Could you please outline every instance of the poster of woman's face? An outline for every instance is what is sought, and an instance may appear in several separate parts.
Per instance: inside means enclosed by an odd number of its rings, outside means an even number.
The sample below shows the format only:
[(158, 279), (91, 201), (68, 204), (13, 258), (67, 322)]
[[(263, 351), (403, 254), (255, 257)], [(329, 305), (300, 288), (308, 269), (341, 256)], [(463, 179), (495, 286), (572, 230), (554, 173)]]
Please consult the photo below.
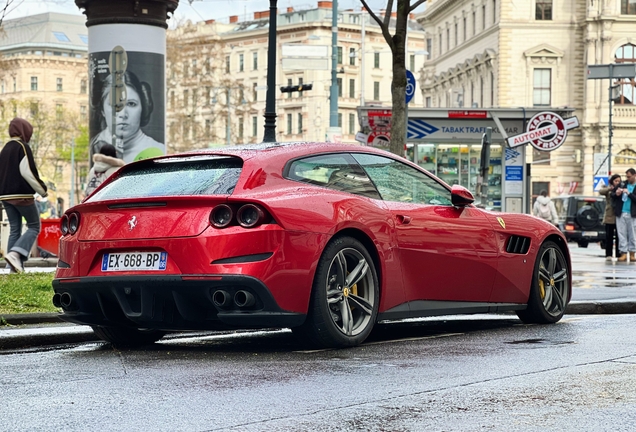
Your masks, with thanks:
[(115, 127), (113, 131), (113, 109), (111, 105), (111, 97), (114, 75), (109, 67), (109, 58), (112, 52), (95, 52), (89, 54), (91, 87), (91, 106), (89, 115), (90, 123), (91, 146), (90, 150), (91, 156), (99, 151), (103, 143), (113, 144), (117, 151), (117, 156), (127, 162), (165, 154), (165, 133), (164, 66), (165, 56), (156, 53), (138, 52), (127, 52), (127, 60), (126, 69), (122, 76), (126, 88), (125, 93), (126, 99), (121, 110), (115, 112)]

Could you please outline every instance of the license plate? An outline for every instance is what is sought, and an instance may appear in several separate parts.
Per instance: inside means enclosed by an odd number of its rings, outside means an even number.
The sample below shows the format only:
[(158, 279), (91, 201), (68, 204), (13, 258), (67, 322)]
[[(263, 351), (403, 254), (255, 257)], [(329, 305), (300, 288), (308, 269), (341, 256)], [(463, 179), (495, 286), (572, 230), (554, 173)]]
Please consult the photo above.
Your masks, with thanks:
[(582, 234), (584, 236), (593, 237), (597, 237), (598, 235), (598, 233), (597, 232), (593, 232), (583, 231)]
[(167, 262), (167, 252), (127, 252), (125, 253), (108, 253), (103, 255), (101, 270), (104, 272), (112, 271), (151, 270), (165, 271)]

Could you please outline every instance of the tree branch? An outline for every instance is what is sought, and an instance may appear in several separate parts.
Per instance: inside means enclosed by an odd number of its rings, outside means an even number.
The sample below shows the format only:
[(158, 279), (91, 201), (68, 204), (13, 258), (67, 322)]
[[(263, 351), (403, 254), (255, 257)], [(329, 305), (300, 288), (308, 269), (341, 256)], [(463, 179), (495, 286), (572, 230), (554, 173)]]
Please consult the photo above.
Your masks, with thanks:
[[(392, 36), (389, 31), (388, 25), (383, 22), (370, 8), (365, 0), (360, 0), (363, 5), (365, 9), (374, 20), (380, 27), (382, 33), (387, 43), (393, 52), (395, 48)], [(391, 3), (392, 3), (392, 0), (387, 0)], [(390, 19), (390, 12), (388, 15)]]
[(409, 13), (413, 11), (416, 8), (427, 1), (428, 0), (417, 0), (409, 9)]

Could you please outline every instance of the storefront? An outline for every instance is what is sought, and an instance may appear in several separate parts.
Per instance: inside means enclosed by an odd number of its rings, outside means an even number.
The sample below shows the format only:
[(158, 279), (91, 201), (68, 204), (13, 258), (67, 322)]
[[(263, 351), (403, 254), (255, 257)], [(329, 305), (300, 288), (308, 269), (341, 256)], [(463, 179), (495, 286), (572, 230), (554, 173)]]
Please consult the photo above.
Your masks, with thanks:
[[(409, 108), (408, 115), (406, 157), (439, 177), (451, 185), (460, 184), (475, 194), (481, 160), (481, 140), (488, 127), (492, 127), (492, 144), (490, 150), (488, 184), (488, 191), (485, 203), (487, 208), (498, 211), (529, 213), (529, 182), (525, 160), (525, 145), (511, 147), (505, 142), (508, 138), (520, 135), (527, 131), (528, 121), (537, 114), (547, 111), (554, 112), (564, 118), (570, 117), (574, 109), (521, 108), (517, 109), (481, 109), (451, 110), (443, 108)], [(356, 138), (367, 145), (386, 148), (390, 137), (391, 110), (381, 107), (358, 107), (358, 112), (362, 130)]]

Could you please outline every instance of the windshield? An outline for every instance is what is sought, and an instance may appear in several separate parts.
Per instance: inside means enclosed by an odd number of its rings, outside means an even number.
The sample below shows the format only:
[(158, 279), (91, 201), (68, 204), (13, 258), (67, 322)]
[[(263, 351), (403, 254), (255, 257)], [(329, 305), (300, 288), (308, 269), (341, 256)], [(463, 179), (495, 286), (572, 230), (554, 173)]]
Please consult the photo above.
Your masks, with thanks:
[(124, 168), (115, 180), (90, 197), (86, 202), (132, 198), (167, 196), (198, 195), (228, 195), (232, 193), (237, 183), (244, 162), (239, 158), (222, 156), (200, 160), (178, 160), (162, 159), (150, 161), (146, 164), (135, 165), (129, 169)]

